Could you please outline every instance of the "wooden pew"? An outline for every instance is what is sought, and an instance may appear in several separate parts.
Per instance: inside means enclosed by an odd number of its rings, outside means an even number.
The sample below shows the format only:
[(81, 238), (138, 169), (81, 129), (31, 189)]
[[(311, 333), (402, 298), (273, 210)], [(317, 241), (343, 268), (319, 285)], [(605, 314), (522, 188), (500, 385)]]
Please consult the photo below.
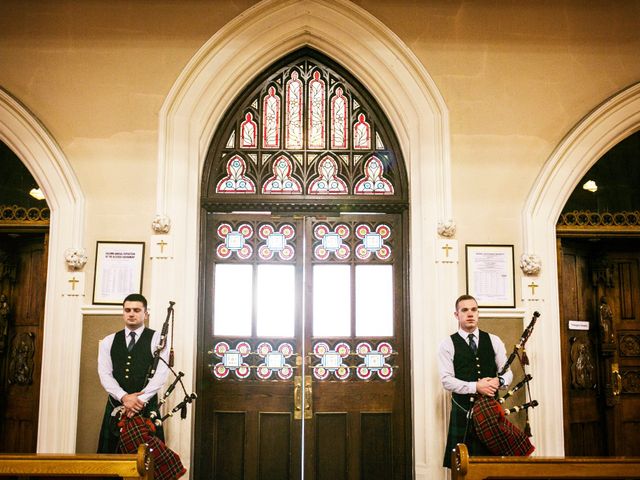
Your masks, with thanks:
[(73, 477), (117, 477), (129, 480), (153, 480), (153, 458), (150, 454), (146, 445), (142, 443), (138, 448), (137, 454), (0, 454), (0, 476)]
[(516, 479), (523, 478), (550, 479), (623, 479), (640, 478), (640, 458), (630, 457), (469, 457), (466, 445), (458, 444), (452, 454), (452, 480)]

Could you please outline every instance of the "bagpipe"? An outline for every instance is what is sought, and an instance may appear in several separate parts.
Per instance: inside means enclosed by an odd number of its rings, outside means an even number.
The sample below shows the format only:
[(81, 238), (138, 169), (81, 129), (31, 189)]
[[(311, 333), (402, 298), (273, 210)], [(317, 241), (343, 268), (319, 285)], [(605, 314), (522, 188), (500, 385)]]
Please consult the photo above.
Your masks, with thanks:
[[(157, 428), (161, 427), (165, 421), (179, 411), (182, 420), (187, 417), (187, 406), (197, 398), (197, 394), (188, 392), (182, 380), (184, 373), (180, 371), (176, 372), (173, 367), (174, 362), (173, 339), (174, 307), (175, 302), (170, 301), (165, 321), (162, 328), (159, 342), (153, 354), (153, 361), (149, 368), (145, 381), (145, 386), (156, 373), (160, 362), (164, 363), (175, 378), (159, 400), (157, 408), (149, 411), (147, 415), (137, 414), (131, 417), (123, 415), (118, 424), (120, 428), (120, 438), (118, 444), (118, 451), (122, 453), (135, 453), (142, 442), (149, 445), (155, 468), (154, 475), (155, 480), (175, 480), (187, 472), (177, 454), (167, 447), (163, 440), (156, 436)], [(178, 385), (180, 385), (185, 398), (163, 415), (160, 409), (168, 400)], [(161, 355), (166, 348), (169, 328), (171, 323), (171, 344), (168, 363)]]
[[(501, 397), (492, 397), (480, 395), (473, 402), (469, 412), (468, 422), (472, 419), (475, 430), (478, 437), (494, 455), (509, 456), (529, 456), (535, 449), (530, 440), (530, 431), (528, 419), (528, 409), (538, 406), (537, 400), (531, 400), (521, 405), (504, 409), (504, 403), (509, 397), (522, 388), (526, 387), (527, 397), (530, 397), (529, 383), (533, 377), (525, 372), (525, 366), (529, 364), (524, 347), (533, 330), (540, 313), (535, 311), (529, 324), (525, 329), (506, 362), (497, 375), (499, 377), (506, 373), (515, 359), (518, 359), (525, 375), (523, 379)], [(522, 411), (527, 414), (525, 431), (521, 430), (508, 420), (507, 416)]]

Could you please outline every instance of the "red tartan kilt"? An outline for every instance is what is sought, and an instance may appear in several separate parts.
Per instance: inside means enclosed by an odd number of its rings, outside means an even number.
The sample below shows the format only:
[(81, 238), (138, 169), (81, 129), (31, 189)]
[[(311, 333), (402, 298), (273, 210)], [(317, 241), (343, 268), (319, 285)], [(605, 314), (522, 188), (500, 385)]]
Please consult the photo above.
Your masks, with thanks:
[(473, 406), (473, 421), (476, 433), (479, 438), (494, 455), (505, 456), (529, 456), (536, 449), (531, 443), (529, 437), (515, 426), (506, 418), (504, 410), (501, 404), (493, 398), (481, 395), (476, 400)]
[(154, 480), (176, 480), (187, 472), (182, 464), (178, 455), (170, 449), (160, 440), (154, 434), (155, 428), (150, 419), (136, 415), (130, 418), (123, 418), (118, 424), (121, 428), (118, 446), (118, 451), (122, 453), (135, 453), (138, 447), (141, 443), (145, 443), (149, 446), (151, 454), (154, 459)]

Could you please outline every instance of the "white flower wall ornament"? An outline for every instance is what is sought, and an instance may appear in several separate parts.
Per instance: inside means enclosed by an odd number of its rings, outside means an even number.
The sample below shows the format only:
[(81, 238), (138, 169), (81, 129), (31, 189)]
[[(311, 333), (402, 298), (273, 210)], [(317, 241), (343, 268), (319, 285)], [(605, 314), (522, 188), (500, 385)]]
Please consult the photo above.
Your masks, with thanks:
[(169, 232), (171, 227), (171, 221), (169, 217), (165, 215), (156, 215), (152, 223), (152, 227), (153, 231), (157, 234), (165, 234)]
[(456, 232), (456, 222), (452, 219), (446, 220), (448, 221), (438, 223), (438, 234), (443, 237), (447, 237), (450, 238), (454, 236)]
[(69, 268), (73, 270), (77, 270), (82, 269), (85, 265), (87, 261), (87, 257), (86, 252), (84, 248), (70, 248), (65, 251), (65, 260)]
[(534, 254), (528, 254), (524, 253), (526, 254), (522, 254), (520, 261), (520, 267), (522, 271), (525, 275), (534, 276), (538, 275), (541, 270), (541, 261), (540, 257)]

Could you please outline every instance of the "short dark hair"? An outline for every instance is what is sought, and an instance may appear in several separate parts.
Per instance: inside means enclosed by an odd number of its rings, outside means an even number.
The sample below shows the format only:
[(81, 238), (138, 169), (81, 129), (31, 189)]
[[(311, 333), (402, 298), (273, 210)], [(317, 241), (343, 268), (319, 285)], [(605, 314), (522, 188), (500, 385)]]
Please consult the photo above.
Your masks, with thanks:
[(147, 300), (142, 294), (132, 293), (127, 296), (123, 301), (123, 307), (125, 302), (140, 302), (143, 304), (145, 311), (147, 308)]
[(476, 299), (476, 298), (471, 295), (466, 294), (462, 294), (464, 295), (459, 296), (456, 301), (455, 304), (455, 308), (456, 312), (458, 310), (458, 306), (461, 301), (468, 300), (473, 300), (477, 303), (476, 304), (478, 303)]

